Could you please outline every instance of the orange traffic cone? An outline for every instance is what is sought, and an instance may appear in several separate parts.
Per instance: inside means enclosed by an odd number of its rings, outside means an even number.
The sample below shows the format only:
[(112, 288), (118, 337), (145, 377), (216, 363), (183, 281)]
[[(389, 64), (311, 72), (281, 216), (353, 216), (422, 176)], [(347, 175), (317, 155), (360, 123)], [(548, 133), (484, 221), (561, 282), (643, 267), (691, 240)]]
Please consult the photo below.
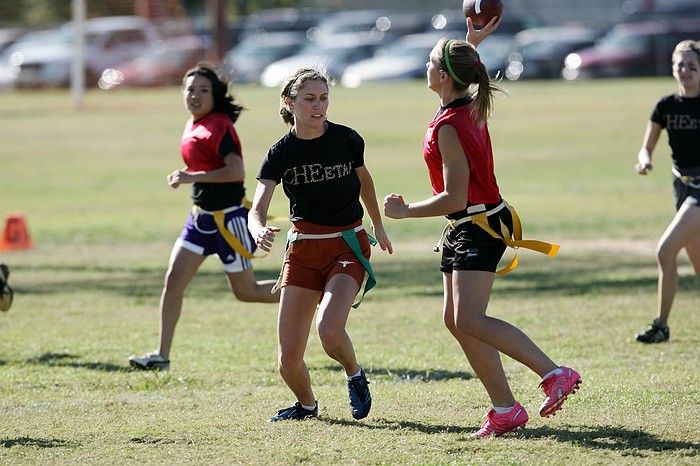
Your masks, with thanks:
[(31, 249), (33, 246), (29, 233), (26, 220), (24, 214), (14, 214), (6, 216), (5, 225), (2, 236), (0, 239), (0, 250), (14, 250)]

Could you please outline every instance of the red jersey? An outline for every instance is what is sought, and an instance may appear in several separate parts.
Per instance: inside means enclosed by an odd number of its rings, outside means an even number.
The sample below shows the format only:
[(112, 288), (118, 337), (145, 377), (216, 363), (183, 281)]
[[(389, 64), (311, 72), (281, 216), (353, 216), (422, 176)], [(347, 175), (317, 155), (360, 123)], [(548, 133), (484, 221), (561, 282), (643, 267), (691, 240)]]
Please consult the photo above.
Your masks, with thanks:
[(427, 165), (431, 184), (434, 196), (444, 191), (444, 184), (442, 158), (438, 144), (438, 131), (443, 124), (449, 124), (456, 130), (464, 152), (468, 160), (470, 171), (468, 186), (468, 201), (470, 205), (477, 204), (495, 204), (500, 202), (501, 198), (494, 172), (494, 162), (490, 137), (487, 125), (478, 125), (471, 115), (468, 106), (461, 98), (454, 107), (448, 106), (442, 114), (436, 116), (429, 125), (424, 139), (423, 148), (424, 159)]
[(219, 112), (211, 112), (195, 123), (191, 117), (186, 124), (181, 141), (181, 155), (189, 171), (212, 171), (226, 166), (219, 152), (220, 145), (225, 135), (230, 134), (235, 146), (237, 154), (242, 157), (241, 144), (232, 122), (228, 116)]

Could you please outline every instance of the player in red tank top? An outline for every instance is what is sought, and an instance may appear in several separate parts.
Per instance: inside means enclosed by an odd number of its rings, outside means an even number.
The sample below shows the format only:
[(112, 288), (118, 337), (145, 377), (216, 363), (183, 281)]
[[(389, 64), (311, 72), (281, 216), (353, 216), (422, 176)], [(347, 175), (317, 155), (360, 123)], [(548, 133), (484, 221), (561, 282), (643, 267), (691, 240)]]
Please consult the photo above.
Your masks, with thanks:
[[(540, 414), (546, 417), (555, 412), (580, 383), (579, 374), (572, 369), (557, 365), (519, 329), (504, 321), (485, 315), (498, 263), (505, 249), (505, 240), (494, 238), (470, 218), (480, 213), (486, 213), (490, 226), (504, 224), (513, 232), (513, 219), (509, 210), (503, 207), (493, 170), (493, 155), (486, 121), (491, 111), (493, 94), (498, 89), (491, 81), (475, 47), (499, 26), (495, 18), (479, 32), (467, 21), (467, 42), (441, 39), (431, 52), (427, 68), (428, 87), (440, 97), (440, 108), (430, 124), (424, 140), (424, 154), (434, 195), (422, 201), (406, 203), (400, 194), (391, 194), (385, 197), (384, 209), (387, 216), (394, 218), (445, 216), (459, 222), (444, 237), (441, 269), (444, 279), (444, 323), (462, 348), (472, 367), (484, 386), (493, 405), (480, 429), (471, 436), (478, 437), (503, 434), (524, 426), (528, 420), (527, 412), (514, 398), (505, 375), (500, 356), (501, 352), (524, 364), (542, 377), (545, 400), (540, 409)], [(477, 89), (473, 94), (468, 91), (471, 85)]]
[(192, 184), (192, 199), (196, 211), (189, 214), (180, 236), (173, 246), (160, 302), (160, 329), (159, 348), (154, 352), (129, 358), (130, 365), (136, 369), (169, 369), (169, 355), (175, 330), (181, 311), (184, 292), (204, 260), (213, 253), (219, 256), (233, 293), (240, 300), (246, 302), (279, 302), (279, 293), (272, 293), (274, 280), (257, 281), (253, 272), (251, 261), (233, 248), (214, 220), (214, 212), (223, 212), (223, 227), (251, 253), (255, 251), (255, 245), (247, 230), (247, 210), (242, 204), (245, 192), (243, 185), (245, 175), (240, 142), (233, 125), (242, 109), (228, 94), (228, 83), (222, 80), (210, 66), (199, 65), (185, 73), (182, 90), (184, 103), (191, 116), (186, 125), (181, 142), (181, 153), (186, 166), (169, 174), (167, 178), (168, 184), (175, 189), (181, 184)]

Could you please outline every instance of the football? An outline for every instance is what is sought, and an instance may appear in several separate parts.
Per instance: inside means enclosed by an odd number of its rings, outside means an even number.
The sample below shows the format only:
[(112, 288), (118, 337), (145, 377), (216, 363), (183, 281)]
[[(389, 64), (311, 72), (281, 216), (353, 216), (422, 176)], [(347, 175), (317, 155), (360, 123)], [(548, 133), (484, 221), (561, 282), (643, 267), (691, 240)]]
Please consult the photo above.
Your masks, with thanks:
[(501, 0), (463, 0), (463, 12), (466, 17), (471, 18), (472, 22), (475, 26), (483, 27), (494, 17), (501, 17), (503, 9), (503, 4)]

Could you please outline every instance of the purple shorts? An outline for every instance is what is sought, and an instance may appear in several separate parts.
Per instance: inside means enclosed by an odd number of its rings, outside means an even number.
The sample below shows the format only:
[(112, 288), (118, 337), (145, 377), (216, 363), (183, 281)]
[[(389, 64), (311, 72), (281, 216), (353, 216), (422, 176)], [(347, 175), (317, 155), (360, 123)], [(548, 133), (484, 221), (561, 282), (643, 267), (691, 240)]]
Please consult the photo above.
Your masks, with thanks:
[[(218, 229), (216, 225), (212, 214), (200, 209), (196, 218), (191, 212), (176, 243), (179, 244), (182, 248), (203, 256), (208, 256), (217, 253), (226, 271), (232, 273), (241, 272), (251, 267), (251, 261), (239, 255), (236, 251), (232, 249)], [(249, 252), (255, 252), (257, 247), (247, 228), (247, 218), (248, 210), (240, 206), (235, 206), (224, 210), (225, 214), (225, 226), (241, 243)]]

